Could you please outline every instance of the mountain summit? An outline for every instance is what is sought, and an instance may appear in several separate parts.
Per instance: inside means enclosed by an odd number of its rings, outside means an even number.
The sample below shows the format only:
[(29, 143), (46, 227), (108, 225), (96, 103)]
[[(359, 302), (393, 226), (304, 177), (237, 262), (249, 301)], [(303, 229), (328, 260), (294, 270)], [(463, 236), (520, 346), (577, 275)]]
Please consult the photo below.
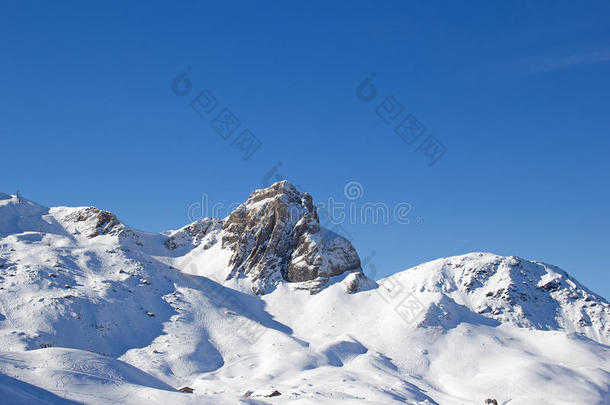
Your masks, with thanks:
[(362, 271), (358, 254), (349, 241), (341, 236), (320, 226), (316, 208), (310, 195), (299, 191), (288, 181), (280, 181), (267, 188), (254, 191), (248, 199), (223, 220), (208, 218), (198, 221), (170, 234), (167, 246), (174, 248), (184, 244), (185, 235), (190, 235), (192, 244), (197, 247), (205, 240), (204, 248), (196, 249), (191, 255), (202, 254), (200, 258), (191, 263), (205, 268), (208, 249), (215, 256), (219, 255), (217, 249), (212, 249), (216, 243), (222, 249), (230, 253), (230, 258), (226, 264), (227, 272), (226, 279), (246, 277), (251, 281), (251, 290), (259, 295), (269, 292), (280, 282), (294, 283), (296, 288), (305, 289), (313, 293), (319, 292), (333, 277), (350, 274), (348, 292), (355, 292), (362, 286), (369, 286), (373, 283), (365, 277)]
[(279, 278), (289, 282), (303, 282), (313, 292), (318, 291), (333, 277), (352, 271), (362, 275), (359, 256), (354, 248), (348, 240), (320, 226), (317, 211), (309, 194), (297, 191), (293, 185), (286, 181), (273, 184), (268, 188), (253, 192), (245, 203), (239, 206), (223, 223), (222, 245), (233, 252), (230, 263), (232, 270), (230, 277), (242, 274), (250, 276), (254, 283), (253, 290), (258, 293), (263, 293)]

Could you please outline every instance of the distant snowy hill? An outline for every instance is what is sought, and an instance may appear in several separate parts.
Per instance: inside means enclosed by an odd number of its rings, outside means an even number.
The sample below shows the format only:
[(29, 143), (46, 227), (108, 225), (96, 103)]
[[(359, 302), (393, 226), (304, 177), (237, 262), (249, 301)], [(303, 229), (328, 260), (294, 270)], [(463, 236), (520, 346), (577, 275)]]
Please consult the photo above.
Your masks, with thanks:
[(473, 253), (465, 255), (440, 259), (426, 263), (382, 281), (391, 292), (397, 284), (406, 291), (418, 295), (427, 306), (420, 326), (441, 326), (454, 325), (462, 321), (461, 314), (479, 314), (498, 323), (509, 323), (520, 327), (542, 330), (562, 330), (569, 333), (579, 333), (601, 343), (610, 344), (610, 307), (607, 301), (584, 286), (558, 267), (542, 263), (526, 261), (517, 257), (503, 257), (488, 253)]
[[(364, 275), (357, 252), (346, 239), (320, 226), (313, 198), (283, 181), (263, 190), (257, 190), (226, 219), (206, 218), (177, 230), (156, 234), (135, 230), (122, 223), (114, 214), (91, 207), (45, 207), (18, 197), (0, 193), (0, 397), (14, 404), (130, 403), (197, 404), (361, 403), (366, 404), (483, 404), (488, 397), (502, 404), (610, 404), (610, 304), (555, 266), (487, 253), (475, 253), (435, 260), (375, 282)], [(179, 392), (181, 387), (192, 387), (193, 393)]]

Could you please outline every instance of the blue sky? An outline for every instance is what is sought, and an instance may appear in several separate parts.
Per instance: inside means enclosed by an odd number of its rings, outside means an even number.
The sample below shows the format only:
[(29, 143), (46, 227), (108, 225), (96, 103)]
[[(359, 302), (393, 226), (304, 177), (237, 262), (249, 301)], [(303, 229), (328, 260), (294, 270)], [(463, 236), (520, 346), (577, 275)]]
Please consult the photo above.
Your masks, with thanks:
[[(431, 259), (474, 251), (488, 251), (558, 264), (597, 292), (610, 297), (608, 262), (610, 143), (610, 5), (606, 2), (587, 2), (586, 6), (569, 2), (473, 2), (468, 5), (431, 2), (186, 2), (178, 6), (166, 3), (108, 4), (5, 2), (0, 7), (0, 108), (1, 170), (0, 191), (14, 193), (18, 188), (25, 197), (46, 205), (94, 205), (114, 212), (128, 225), (151, 231), (177, 228), (189, 222), (186, 211), (206, 194), (211, 204), (240, 202), (265, 182), (265, 176), (281, 162), (276, 174), (297, 184), (319, 201), (349, 201), (344, 195), (345, 184), (353, 180), (362, 185), (363, 195), (354, 203), (381, 202), (392, 208), (402, 201), (411, 204), (410, 224), (342, 224), (361, 254), (376, 266), (378, 275), (386, 275)], [(427, 129), (411, 146), (394, 132), (397, 124), (410, 113)], [(227, 107), (242, 124), (225, 140), (210, 126), (213, 118)], [(189, 104), (205, 88), (219, 104), (209, 117), (198, 115)], [(234, 141), (247, 128), (262, 144), (247, 161)], [(432, 167), (419, 144), (431, 134), (447, 151)], [(400, 115), (388, 124), (375, 111), (390, 96), (403, 107)], [(376, 98), (366, 103), (357, 97), (356, 87), (373, 72)], [(182, 97), (172, 92), (172, 81), (187, 68), (192, 90)]]

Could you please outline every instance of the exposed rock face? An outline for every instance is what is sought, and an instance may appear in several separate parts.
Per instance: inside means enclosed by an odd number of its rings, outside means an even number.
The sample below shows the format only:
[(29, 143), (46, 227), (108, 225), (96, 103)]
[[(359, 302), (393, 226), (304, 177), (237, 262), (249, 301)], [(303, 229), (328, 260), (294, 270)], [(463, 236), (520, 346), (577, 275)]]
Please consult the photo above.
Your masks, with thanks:
[(377, 284), (372, 280), (366, 277), (364, 273), (358, 272), (351, 273), (344, 279), (343, 284), (347, 293), (351, 294), (362, 290), (369, 289), (377, 287)]
[(120, 222), (115, 215), (108, 211), (103, 211), (94, 207), (87, 207), (74, 212), (65, 217), (64, 220), (72, 222), (80, 222), (88, 238), (92, 238), (101, 235), (118, 235), (126, 228), (125, 225)]
[(174, 250), (180, 247), (189, 246), (196, 246), (203, 244), (204, 248), (208, 248), (217, 242), (216, 235), (222, 228), (223, 221), (221, 219), (213, 218), (204, 218), (182, 228), (181, 229), (170, 234), (165, 244), (168, 249)]
[(223, 223), (222, 247), (234, 251), (230, 261), (231, 270), (229, 278), (247, 274), (252, 280), (252, 290), (259, 295), (268, 291), (281, 280), (292, 282), (308, 282), (303, 286), (314, 293), (324, 286), (330, 278), (348, 271), (362, 272), (358, 255), (351, 243), (341, 236), (320, 227), (317, 212), (310, 195), (299, 191), (289, 182), (283, 181), (274, 184), (268, 188), (254, 191), (246, 202), (238, 207)]

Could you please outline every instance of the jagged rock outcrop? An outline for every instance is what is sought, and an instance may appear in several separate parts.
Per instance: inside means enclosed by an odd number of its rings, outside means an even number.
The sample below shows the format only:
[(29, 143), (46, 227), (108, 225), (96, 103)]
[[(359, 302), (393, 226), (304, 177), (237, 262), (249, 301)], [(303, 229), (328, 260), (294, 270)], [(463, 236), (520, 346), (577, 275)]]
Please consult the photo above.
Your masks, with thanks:
[(347, 293), (351, 294), (356, 292), (373, 288), (377, 287), (377, 283), (367, 277), (361, 272), (352, 272), (343, 280), (343, 284)]
[(280, 280), (305, 283), (302, 287), (314, 293), (324, 286), (330, 278), (351, 271), (361, 273), (360, 260), (357, 253), (348, 240), (320, 226), (317, 212), (310, 195), (299, 191), (286, 180), (274, 184), (268, 188), (254, 191), (246, 202), (239, 206), (223, 223), (222, 247), (234, 251), (229, 264), (232, 270), (228, 278), (246, 275), (252, 280), (252, 290), (259, 295), (267, 292)]
[(222, 228), (223, 221), (221, 219), (213, 218), (204, 218), (184, 227), (177, 231), (171, 233), (165, 243), (166, 247), (171, 250), (174, 250), (180, 247), (191, 246), (198, 246), (203, 244), (205, 250), (217, 242), (216, 235)]
[(214, 262), (219, 250), (214, 249), (210, 256), (200, 256), (202, 251), (214, 247), (231, 253), (227, 265), (226, 279), (248, 277), (251, 282), (251, 290), (257, 294), (264, 294), (271, 291), (279, 282), (290, 282), (295, 288), (307, 290), (312, 293), (317, 293), (335, 276), (351, 273), (343, 280), (346, 292), (352, 293), (369, 288), (376, 284), (367, 278), (362, 271), (359, 256), (349, 241), (339, 235), (320, 226), (316, 208), (310, 195), (299, 191), (287, 181), (280, 181), (265, 189), (255, 190), (245, 202), (239, 206), (225, 219), (205, 218), (177, 230), (166, 233), (165, 247), (171, 251), (184, 250), (198, 250), (197, 259), (204, 268), (207, 258)]
[(125, 225), (120, 222), (115, 215), (108, 211), (103, 211), (95, 207), (86, 207), (71, 213), (64, 218), (65, 221), (74, 222), (79, 222), (87, 237), (92, 238), (101, 235), (117, 235), (125, 229)]

